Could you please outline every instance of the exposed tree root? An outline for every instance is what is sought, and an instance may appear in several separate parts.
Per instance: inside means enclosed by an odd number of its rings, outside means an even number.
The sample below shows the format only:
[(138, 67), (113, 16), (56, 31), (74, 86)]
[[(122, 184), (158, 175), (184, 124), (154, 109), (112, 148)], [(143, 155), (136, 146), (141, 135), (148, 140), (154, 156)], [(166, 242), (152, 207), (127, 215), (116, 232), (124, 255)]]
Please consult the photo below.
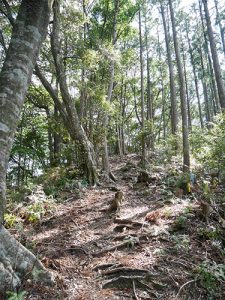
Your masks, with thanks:
[(152, 281), (148, 278), (147, 280), (145, 277), (146, 276), (129, 275), (131, 276), (124, 276), (114, 277), (104, 282), (102, 287), (105, 288), (117, 288), (121, 289), (128, 288), (132, 288), (133, 286), (133, 281), (135, 281), (137, 287), (142, 289), (144, 290), (149, 289), (153, 289), (153, 288), (152, 284), (151, 286), (146, 283), (142, 283), (142, 281), (148, 282)]
[[(107, 276), (111, 275), (115, 276), (115, 275), (119, 276), (122, 275), (131, 276), (129, 275), (136, 276), (145, 276), (149, 275), (147, 276), (152, 275), (153, 277), (153, 274), (148, 271), (149, 270), (143, 269), (139, 269), (126, 267), (122, 266), (123, 267), (112, 268), (114, 269), (109, 269), (105, 271), (104, 270), (101, 274)], [(154, 277), (155, 275), (154, 273)]]
[(0, 231), (0, 292), (3, 293), (8, 290), (15, 290), (20, 286), (23, 279), (31, 278), (35, 281), (39, 281), (44, 283), (50, 285), (54, 284), (54, 278), (53, 274), (46, 270), (40, 261), (28, 250), (22, 245), (18, 242), (15, 239), (2, 225)]
[(98, 252), (92, 253), (91, 255), (95, 257), (101, 256), (103, 254), (114, 250), (128, 246), (128, 242), (126, 241), (125, 241), (121, 243), (108, 248), (102, 250)]
[(91, 270), (96, 271), (102, 270), (109, 269), (107, 270), (117, 268), (119, 267), (122, 267), (123, 265), (119, 263), (108, 263), (104, 264), (97, 265)]

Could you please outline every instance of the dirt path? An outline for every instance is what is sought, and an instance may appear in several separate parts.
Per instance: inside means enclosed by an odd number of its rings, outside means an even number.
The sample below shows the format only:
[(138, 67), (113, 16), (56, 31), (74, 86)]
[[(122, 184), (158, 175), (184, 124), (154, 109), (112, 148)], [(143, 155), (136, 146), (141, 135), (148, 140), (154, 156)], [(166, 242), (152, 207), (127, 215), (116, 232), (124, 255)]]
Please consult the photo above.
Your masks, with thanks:
[[(201, 253), (209, 258), (214, 254), (210, 245), (201, 241), (194, 230), (196, 216), (193, 212), (189, 212), (190, 203), (189, 199), (182, 200), (168, 195), (163, 196), (162, 181), (163, 172), (159, 169), (148, 186), (135, 184), (137, 179), (137, 157), (129, 156), (119, 161), (116, 157), (112, 162), (112, 168), (117, 180), (116, 184), (107, 184), (100, 187), (83, 191), (82, 199), (76, 200), (71, 199), (58, 206), (54, 216), (44, 222), (32, 232), (30, 238), (41, 257), (44, 264), (59, 276), (57, 287), (51, 289), (33, 285), (29, 287), (30, 282), (25, 284), (24, 289), (32, 290), (27, 299), (69, 299), (73, 300), (116, 299), (207, 299), (208, 292), (198, 287), (195, 278), (194, 270), (204, 258)], [(112, 190), (115, 186), (123, 191), (125, 200), (121, 208), (119, 219), (130, 221), (123, 224), (114, 215), (107, 210), (115, 194)], [(151, 223), (144, 222), (144, 218), (148, 209), (154, 213), (150, 215)], [(185, 224), (177, 222), (185, 212)], [(222, 295), (212, 299), (225, 299)]]

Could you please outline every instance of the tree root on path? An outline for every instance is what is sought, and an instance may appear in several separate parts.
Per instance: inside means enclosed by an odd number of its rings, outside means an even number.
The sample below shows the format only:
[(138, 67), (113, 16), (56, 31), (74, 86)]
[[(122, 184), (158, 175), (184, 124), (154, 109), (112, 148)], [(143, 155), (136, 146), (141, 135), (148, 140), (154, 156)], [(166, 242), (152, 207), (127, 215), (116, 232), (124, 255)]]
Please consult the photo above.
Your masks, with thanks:
[(129, 275), (135, 276), (133, 275), (137, 276), (148, 277), (157, 276), (157, 274), (153, 274), (148, 271), (150, 270), (143, 269), (131, 268), (123, 266), (121, 267), (119, 267), (111, 269), (106, 270), (101, 272), (101, 275), (108, 276), (115, 276), (115, 274), (118, 276), (131, 276)]
[[(143, 276), (135, 276), (129, 275), (131, 276), (123, 276), (115, 277), (111, 279), (104, 282), (102, 286), (104, 289), (109, 288), (120, 288), (118, 289), (132, 288), (133, 286), (133, 281), (135, 281), (137, 287), (146, 289), (146, 285), (143, 286), (142, 282), (140, 281), (145, 280), (145, 277)], [(150, 287), (149, 285), (149, 289), (152, 289), (151, 285)]]
[(125, 241), (123, 242), (118, 244), (102, 250), (97, 252), (91, 253), (92, 256), (96, 257), (101, 256), (101, 255), (114, 250), (125, 247), (129, 246), (129, 241)]
[(55, 279), (52, 273), (50, 273), (34, 255), (21, 244), (2, 226), (0, 228), (0, 292), (3, 293), (8, 290), (16, 290), (21, 284), (23, 279), (31, 278), (35, 281), (39, 281), (44, 283), (47, 285), (53, 285)]
[(104, 279), (102, 286), (103, 289), (110, 288), (124, 289), (127, 288), (133, 289), (134, 286), (145, 291), (156, 299), (157, 297), (155, 290), (161, 290), (165, 288), (164, 284), (158, 281), (160, 274), (158, 273), (152, 273), (149, 269), (144, 269), (132, 268), (118, 264), (114, 263), (110, 263), (102, 265), (96, 266), (93, 270), (100, 272), (100, 277), (104, 277), (105, 281)]

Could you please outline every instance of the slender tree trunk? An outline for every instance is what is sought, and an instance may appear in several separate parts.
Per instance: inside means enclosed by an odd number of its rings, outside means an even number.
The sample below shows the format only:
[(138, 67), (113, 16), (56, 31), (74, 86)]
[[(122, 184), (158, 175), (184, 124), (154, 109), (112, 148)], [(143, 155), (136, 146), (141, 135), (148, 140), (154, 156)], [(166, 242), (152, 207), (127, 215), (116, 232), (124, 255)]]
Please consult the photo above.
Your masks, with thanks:
[(202, 76), (202, 80), (203, 92), (205, 104), (206, 121), (207, 123), (211, 122), (211, 113), (209, 103), (208, 91), (207, 86), (207, 80), (206, 71), (203, 59), (203, 52), (201, 46), (199, 49), (200, 60), (201, 64)]
[(220, 15), (218, 7), (218, 0), (214, 0), (216, 11), (216, 18), (219, 26), (221, 39), (223, 51), (224, 56), (225, 58), (225, 35), (224, 37), (225, 30), (225, 26), (224, 28), (221, 22), (221, 18), (222, 18)]
[[(216, 112), (220, 112), (221, 110), (219, 98), (218, 92), (215, 79), (215, 73), (213, 67), (213, 65), (209, 49), (207, 34), (207, 33), (205, 30), (206, 24), (205, 24), (203, 15), (202, 8), (200, 1), (199, 2), (199, 8), (201, 20), (202, 29), (204, 40), (204, 46), (208, 61), (209, 70), (210, 74), (210, 79), (213, 89), (213, 93), (212, 95), (214, 96), (216, 107)], [(213, 98), (212, 96), (212, 100), (213, 102)]]
[(54, 166), (54, 151), (53, 136), (50, 123), (51, 116), (50, 112), (49, 107), (46, 107), (45, 109), (45, 113), (46, 113), (48, 128), (47, 126), (48, 136), (48, 142), (49, 156), (49, 160), (50, 166)]
[(60, 44), (59, 39), (60, 25), (60, 21), (59, 0), (55, 0), (53, 5), (54, 19), (53, 26), (53, 30), (51, 36), (51, 47), (55, 65), (56, 71), (57, 81), (58, 79), (61, 94), (69, 122), (73, 122), (74, 129), (71, 133), (73, 134), (74, 139), (79, 141), (81, 145), (84, 158), (83, 164), (83, 168), (86, 174), (88, 181), (91, 185), (95, 185), (97, 183), (97, 179), (96, 160), (93, 146), (88, 139), (86, 134), (80, 122), (75, 105), (74, 104), (69, 92), (66, 80), (66, 76), (63, 61), (61, 54)]
[(162, 2), (161, 3), (161, 12), (163, 23), (165, 39), (166, 44), (167, 56), (168, 64), (169, 68), (170, 88), (171, 109), (171, 124), (172, 134), (175, 135), (177, 134), (178, 114), (177, 111), (176, 89), (175, 82), (174, 71), (171, 53), (171, 49), (170, 45), (169, 36), (166, 23), (164, 9)]
[(153, 106), (152, 100), (151, 89), (151, 79), (150, 66), (149, 47), (149, 43), (147, 25), (147, 18), (145, 13), (145, 39), (146, 53), (147, 71), (147, 119), (150, 123), (150, 131), (149, 138), (147, 142), (148, 147), (152, 150), (154, 149), (153, 126), (153, 114), (152, 110)]
[(174, 45), (176, 56), (177, 66), (179, 79), (180, 89), (181, 112), (182, 114), (182, 123), (183, 145), (183, 171), (187, 173), (190, 169), (190, 157), (189, 136), (188, 126), (187, 107), (186, 92), (184, 74), (181, 59), (180, 50), (178, 41), (176, 28), (175, 21), (174, 12), (172, 4), (172, 0), (169, 0), (169, 4), (170, 10), (171, 19), (173, 35)]
[[(163, 136), (164, 142), (166, 139), (166, 103), (165, 92), (163, 78), (163, 72), (162, 63), (161, 63), (159, 68), (160, 72), (160, 83), (161, 87), (162, 105), (162, 110), (163, 128)], [(160, 45), (159, 35), (159, 31), (157, 29), (158, 41), (158, 57), (160, 62), (162, 62), (162, 57)]]
[[(103, 169), (105, 173), (106, 177), (110, 177), (111, 179), (116, 180), (115, 179), (112, 173), (111, 173), (109, 160), (108, 147), (108, 140), (107, 136), (108, 130), (108, 115), (105, 111), (105, 114), (103, 118), (103, 126), (105, 130), (103, 141)], [(111, 102), (112, 97), (113, 93), (113, 87), (115, 75), (115, 62), (113, 58), (110, 63), (109, 70), (110, 78), (108, 87), (107, 100), (109, 102)], [(117, 27), (117, 17), (119, 10), (119, 0), (114, 0), (114, 17), (113, 22), (112, 39), (112, 43), (114, 47), (116, 43)]]
[(39, 279), (46, 280), (52, 283), (52, 278), (35, 256), (15, 240), (2, 225), (4, 216), (6, 197), (6, 175), (10, 151), (24, 100), (31, 78), (35, 62), (37, 58), (40, 46), (46, 34), (47, 26), (49, 22), (50, 8), (50, 1), (44, 0), (37, 1), (33, 0), (23, 0), (20, 6), (19, 12), (12, 32), (12, 36), (3, 67), (0, 74), (0, 225), (0, 293), (7, 289), (15, 289), (21, 282), (20, 278), (26, 275), (34, 269), (40, 269), (39, 273), (35, 272)]
[(142, 29), (141, 12), (141, 8), (139, 8), (139, 35), (140, 53), (140, 66), (141, 84), (141, 127), (142, 131), (141, 140), (141, 152), (142, 150), (141, 163), (142, 167), (145, 168), (146, 164), (146, 156), (145, 137), (145, 133), (144, 135), (145, 127), (145, 123), (144, 104), (144, 77), (143, 58), (143, 52), (142, 33)]
[(201, 123), (201, 128), (204, 128), (204, 124), (203, 121), (201, 105), (199, 92), (199, 88), (197, 74), (196, 68), (194, 60), (193, 50), (191, 45), (189, 36), (187, 28), (186, 27), (186, 31), (188, 43), (192, 67), (194, 76), (195, 88), (197, 99), (199, 115), (200, 125)]
[(208, 0), (202, 0), (203, 6), (204, 4), (205, 17), (207, 26), (207, 30), (209, 39), (212, 56), (214, 69), (216, 80), (219, 97), (220, 103), (222, 110), (225, 110), (225, 89), (223, 80), (218, 56), (215, 41), (213, 31), (210, 18), (208, 7)]
[(184, 47), (184, 43), (182, 38), (181, 37), (182, 49), (183, 66), (184, 74), (185, 83), (186, 93), (187, 104), (188, 118), (188, 126), (190, 133), (192, 130), (192, 118), (191, 113), (190, 100), (189, 95), (188, 80), (187, 76), (186, 61), (186, 57)]

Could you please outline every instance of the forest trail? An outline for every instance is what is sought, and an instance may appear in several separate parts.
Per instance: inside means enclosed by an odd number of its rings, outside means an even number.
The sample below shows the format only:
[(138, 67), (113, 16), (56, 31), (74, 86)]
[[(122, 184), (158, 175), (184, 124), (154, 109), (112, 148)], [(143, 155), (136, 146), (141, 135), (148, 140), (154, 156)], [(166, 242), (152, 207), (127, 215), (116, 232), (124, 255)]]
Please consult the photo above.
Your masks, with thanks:
[[(194, 199), (175, 197), (165, 184), (167, 176), (167, 167), (172, 169), (172, 165), (165, 167), (153, 167), (151, 173), (151, 181), (147, 184), (137, 183), (139, 157), (133, 155), (128, 155), (121, 159), (116, 157), (111, 160), (112, 170), (117, 179), (116, 183), (106, 183), (96, 188), (83, 189), (79, 199), (73, 197), (72, 193), (64, 203), (58, 205), (56, 211), (50, 218), (42, 220), (40, 225), (33, 229), (28, 228), (26, 234), (34, 245), (37, 252), (46, 266), (58, 275), (57, 288), (46, 288), (26, 282), (23, 289), (31, 291), (27, 299), (69, 299), (73, 300), (116, 299), (207, 299), (205, 292), (198, 284), (197, 268), (204, 259), (212, 258), (220, 263), (221, 258), (213, 245), (207, 240), (201, 239), (196, 228), (204, 228), (206, 224), (205, 220), (199, 217), (199, 206)], [(115, 187), (123, 191), (125, 197), (119, 216), (108, 211), (109, 206), (115, 195)], [(152, 212), (149, 216), (150, 223), (143, 221), (148, 211)], [(222, 295), (216, 299), (225, 299)], [(225, 287), (223, 291), (225, 296)]]

